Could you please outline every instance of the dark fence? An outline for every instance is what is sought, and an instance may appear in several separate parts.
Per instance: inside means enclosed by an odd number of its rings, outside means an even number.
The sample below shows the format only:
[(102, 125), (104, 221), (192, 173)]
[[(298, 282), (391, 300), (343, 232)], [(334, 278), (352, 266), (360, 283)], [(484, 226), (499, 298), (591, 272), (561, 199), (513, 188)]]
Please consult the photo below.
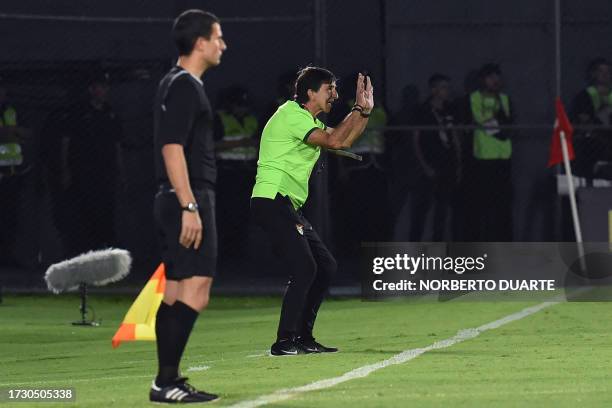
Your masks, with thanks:
[[(338, 72), (341, 97), (326, 121), (333, 127), (348, 113), (354, 92), (353, 74), (358, 70), (369, 70), (376, 86), (377, 106), (362, 142), (352, 148), (365, 159), (361, 162), (325, 153), (313, 171), (310, 198), (304, 210), (338, 258), (341, 270), (337, 282), (355, 282), (360, 243), (374, 241), (570, 241), (574, 239), (561, 166), (547, 167), (555, 96), (554, 9), (533, 7), (546, 18), (531, 19), (528, 7), (521, 16), (490, 16), (475, 5), (449, 5), (448, 17), (433, 16), (419, 23), (410, 16), (414, 8), (398, 1), (358, 2), (363, 12), (347, 3), (315, 0), (301, 4), (247, 5), (238, 11), (220, 1), (209, 6), (222, 17), (224, 33), (230, 47), (220, 67), (205, 74), (206, 89), (218, 112), (252, 117), (257, 123), (248, 136), (257, 140), (264, 124), (282, 98), (291, 95), (286, 86), (299, 67), (320, 62)], [(25, 11), (16, 5), (1, 12), (4, 52), (0, 59), (0, 88), (7, 91), (2, 109), (14, 108), (17, 117), (16, 130), (2, 117), (0, 145), (19, 144), (22, 152), (0, 168), (0, 280), (7, 286), (41, 286), (41, 274), (48, 265), (84, 251), (110, 245), (129, 249), (135, 259), (133, 278), (141, 282), (160, 263), (152, 207), (156, 187), (153, 173), (152, 100), (159, 79), (175, 61), (168, 31), (174, 14), (195, 4), (150, 5), (141, 13), (120, 9), (97, 10), (80, 4), (78, 11), (66, 2), (64, 9)], [(582, 91), (596, 80), (591, 69), (583, 79), (587, 62), (609, 49), (608, 15), (579, 14), (568, 3), (563, 9), (564, 55), (580, 54), (581, 62), (562, 58), (564, 102), (576, 128), (574, 169), (582, 188), (610, 188), (612, 153), (609, 99), (602, 93), (599, 105), (585, 118), (591, 98)], [(251, 228), (248, 215), (250, 191), (254, 182), (255, 162), (250, 158), (230, 158), (219, 156), (218, 214), (220, 279), (266, 285), (267, 279), (286, 275), (261, 232)], [(505, 83), (501, 92), (509, 94), (511, 112), (497, 107), (494, 124), (485, 129), (474, 117), (472, 93), (483, 85), (473, 68), (488, 62), (499, 63)], [(499, 141), (509, 141), (511, 148), (497, 160), (479, 158), (474, 142), (483, 133)], [(452, 91), (433, 112), (427, 79), (436, 71), (446, 75)], [(459, 18), (464, 8), (479, 11), (467, 23)], [(530, 33), (538, 40), (533, 44), (515, 42)], [(223, 126), (218, 126), (217, 139), (223, 139)]]

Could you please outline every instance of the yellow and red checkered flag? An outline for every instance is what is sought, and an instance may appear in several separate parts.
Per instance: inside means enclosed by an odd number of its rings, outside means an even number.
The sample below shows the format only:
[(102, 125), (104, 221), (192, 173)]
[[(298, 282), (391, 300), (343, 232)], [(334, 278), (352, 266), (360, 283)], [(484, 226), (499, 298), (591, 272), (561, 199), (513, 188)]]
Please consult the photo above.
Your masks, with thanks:
[(165, 270), (163, 263), (159, 266), (140, 293), (128, 311), (121, 325), (115, 334), (112, 339), (112, 347), (116, 348), (124, 341), (147, 340), (155, 340), (155, 323), (157, 311), (162, 301), (166, 283)]

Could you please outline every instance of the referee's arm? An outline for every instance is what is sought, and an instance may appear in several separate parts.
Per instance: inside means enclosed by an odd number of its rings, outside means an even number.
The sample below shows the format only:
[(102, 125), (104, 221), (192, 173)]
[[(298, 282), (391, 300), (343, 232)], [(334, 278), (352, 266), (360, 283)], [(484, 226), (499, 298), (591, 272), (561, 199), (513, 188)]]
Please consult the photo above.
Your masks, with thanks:
[[(181, 206), (184, 207), (191, 202), (196, 202), (193, 192), (190, 185), (186, 161), (183, 146), (179, 144), (167, 144), (162, 147), (162, 153), (168, 178), (173, 188)], [(188, 248), (193, 245), (194, 249), (198, 249), (200, 245), (202, 237), (202, 223), (197, 212), (193, 213), (184, 211), (183, 215), (181, 233), (179, 241), (182, 245)]]
[[(161, 112), (159, 128), (161, 151), (167, 176), (180, 204), (183, 208), (190, 202), (196, 203), (190, 184), (188, 169), (184, 149), (191, 128), (200, 108), (199, 96), (193, 84), (185, 75), (174, 82), (169, 90)], [(202, 238), (202, 223), (198, 212), (182, 211), (181, 230), (178, 242), (185, 247), (198, 249)]]

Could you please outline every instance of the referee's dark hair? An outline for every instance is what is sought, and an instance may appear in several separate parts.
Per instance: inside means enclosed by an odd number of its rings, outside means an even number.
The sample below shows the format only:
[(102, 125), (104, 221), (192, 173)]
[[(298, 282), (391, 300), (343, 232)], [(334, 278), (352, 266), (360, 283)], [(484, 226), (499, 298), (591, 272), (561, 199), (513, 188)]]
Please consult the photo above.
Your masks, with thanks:
[(294, 100), (301, 104), (308, 102), (308, 90), (312, 90), (317, 93), (323, 83), (330, 84), (336, 81), (335, 75), (330, 71), (321, 67), (309, 66), (300, 70), (297, 75), (294, 88), (295, 91)]
[(220, 23), (220, 19), (212, 13), (197, 9), (191, 9), (183, 12), (175, 19), (172, 30), (173, 39), (180, 55), (190, 55), (192, 51), (196, 41), (199, 37), (203, 37), (209, 40), (212, 30), (213, 23)]

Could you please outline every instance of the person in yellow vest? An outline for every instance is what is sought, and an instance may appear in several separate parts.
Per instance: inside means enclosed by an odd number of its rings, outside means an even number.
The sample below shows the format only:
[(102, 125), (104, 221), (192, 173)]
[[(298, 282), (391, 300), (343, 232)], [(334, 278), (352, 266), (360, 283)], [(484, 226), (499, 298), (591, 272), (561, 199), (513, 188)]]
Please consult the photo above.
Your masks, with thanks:
[(248, 221), (250, 192), (255, 179), (258, 150), (258, 137), (259, 124), (256, 116), (252, 110), (252, 105), (248, 91), (243, 86), (232, 86), (222, 91), (219, 98), (221, 107), (217, 110), (215, 120), (215, 144), (218, 174), (217, 193), (217, 219), (221, 227), (218, 232), (220, 258), (245, 259), (244, 252), (246, 245), (247, 235), (245, 231)]
[[(373, 108), (368, 125), (362, 136), (352, 148), (348, 150), (358, 154), (372, 154), (379, 155), (385, 152), (384, 131), (382, 128), (387, 125), (388, 119), (387, 113), (384, 107), (378, 105)], [(354, 100), (349, 100), (347, 105), (351, 108), (354, 104)]]
[(23, 158), (21, 142), (20, 138), (16, 131), (17, 127), (17, 113), (15, 109), (9, 102), (6, 88), (0, 84), (0, 126), (2, 132), (0, 134), (0, 164), (1, 172), (4, 176), (8, 176), (14, 174), (15, 168), (23, 163)]
[(22, 150), (22, 146), (29, 134), (28, 130), (18, 126), (17, 111), (9, 101), (8, 92), (4, 85), (0, 81), (0, 231), (0, 264), (17, 264), (16, 250), (15, 245), (17, 230), (21, 216), (22, 201), (24, 197), (24, 179), (20, 176), (30, 167), (24, 164), (24, 156)]
[(256, 133), (258, 129), (258, 122), (257, 118), (251, 111), (249, 94), (247, 90), (239, 86), (235, 86), (226, 90), (222, 109), (217, 111), (217, 120), (215, 132), (217, 141), (216, 143), (217, 159), (224, 160), (250, 162), (253, 164), (257, 157), (257, 144)]
[[(381, 159), (375, 155), (380, 155), (385, 152), (384, 127), (388, 122), (389, 116), (382, 103), (378, 100), (376, 105), (373, 109), (370, 115), (368, 125), (366, 129), (359, 140), (348, 150), (357, 154), (364, 155), (364, 164), (370, 163), (372, 159)], [(330, 122), (340, 122), (349, 113), (355, 102), (354, 98), (343, 98), (343, 95), (350, 95), (350, 92), (344, 92), (344, 88), (351, 85), (360, 73), (356, 72), (348, 76), (340, 85), (342, 93), (341, 96), (343, 102), (339, 103), (338, 111), (330, 116)], [(370, 75), (368, 71), (365, 72)]]
[(15, 167), (21, 164), (23, 160), (21, 151), (21, 147), (15, 134), (9, 130), (17, 126), (17, 117), (16, 110), (8, 103), (7, 90), (0, 83), (0, 193), (2, 197), (0, 200), (0, 226), (4, 232), (0, 236), (0, 265), (13, 261), (10, 257), (15, 234), (17, 209), (19, 198), (20, 184), (13, 176)]
[[(573, 123), (579, 125), (612, 125), (612, 64), (604, 58), (596, 58), (590, 62), (587, 73), (588, 81), (588, 86), (575, 97), (572, 103), (570, 114)], [(595, 178), (597, 170), (596, 165), (600, 162), (612, 162), (612, 132), (604, 130), (579, 130), (576, 134), (574, 140), (576, 152), (576, 160), (574, 165), (576, 173), (589, 179)]]
[(489, 63), (482, 66), (480, 70), (481, 88), (469, 94), (469, 106), (473, 124), (482, 127), (473, 131), (473, 153), (474, 163), (472, 184), (474, 194), (473, 201), (475, 240), (481, 241), (498, 242), (512, 241), (512, 191), (511, 168), (512, 147), (511, 132), (497, 127), (514, 123), (514, 113), (509, 96), (502, 92), (502, 71), (498, 64)]

